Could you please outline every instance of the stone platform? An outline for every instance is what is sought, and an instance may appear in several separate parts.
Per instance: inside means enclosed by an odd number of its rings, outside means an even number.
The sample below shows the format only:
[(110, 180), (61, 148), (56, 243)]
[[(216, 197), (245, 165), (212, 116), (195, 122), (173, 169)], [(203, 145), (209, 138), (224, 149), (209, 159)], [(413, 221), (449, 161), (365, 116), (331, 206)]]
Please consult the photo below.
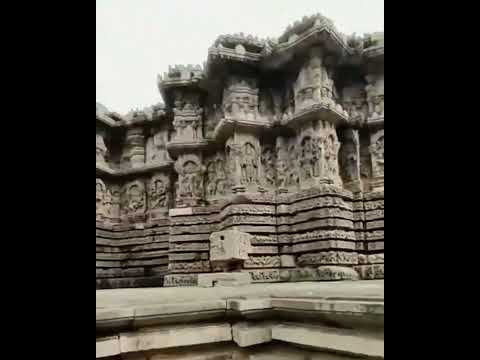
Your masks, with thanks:
[(218, 287), (212, 288), (189, 287), (185, 288), (153, 288), (96, 290), (96, 300), (97, 358), (120, 359), (323, 359), (384, 358), (383, 340), (384, 318), (384, 280), (367, 281), (319, 282), (265, 284), (253, 284), (231, 288)]

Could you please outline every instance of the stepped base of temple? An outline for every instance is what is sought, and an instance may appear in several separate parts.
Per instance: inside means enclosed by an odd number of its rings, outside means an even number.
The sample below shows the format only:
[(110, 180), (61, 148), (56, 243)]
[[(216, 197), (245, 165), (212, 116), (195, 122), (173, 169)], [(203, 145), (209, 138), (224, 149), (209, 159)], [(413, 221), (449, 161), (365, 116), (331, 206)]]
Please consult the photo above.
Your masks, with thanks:
[(361, 358), (384, 359), (384, 280), (371, 281), (309, 282), (274, 284), (253, 284), (235, 287), (222, 287), (209, 288), (193, 287), (97, 290), (96, 329), (96, 357), (103, 359), (195, 359), (199, 360), (230, 359), (244, 360), (295, 359), (354, 359)]

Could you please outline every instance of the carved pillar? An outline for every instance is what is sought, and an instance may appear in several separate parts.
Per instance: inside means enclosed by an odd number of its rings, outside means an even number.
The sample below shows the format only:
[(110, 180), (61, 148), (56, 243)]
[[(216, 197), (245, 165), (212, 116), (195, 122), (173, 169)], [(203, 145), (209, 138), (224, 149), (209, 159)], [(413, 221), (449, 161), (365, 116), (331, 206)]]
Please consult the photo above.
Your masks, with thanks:
[(104, 139), (105, 135), (103, 131), (101, 131), (97, 130), (96, 137), (96, 163), (104, 165), (106, 162), (107, 147), (106, 147)]
[(368, 117), (367, 122), (370, 132), (370, 147), (369, 145), (372, 169), (372, 179), (370, 183), (373, 191), (382, 191), (384, 187), (384, 76), (382, 70), (377, 70), (365, 76), (368, 83), (365, 89), (367, 95), (368, 109)]
[(201, 101), (201, 93), (196, 89), (176, 89), (173, 91), (174, 113), (174, 120), (173, 118), (174, 131), (171, 142), (167, 145), (169, 152), (176, 157), (175, 164), (175, 169), (178, 175), (176, 190), (175, 207), (198, 206), (204, 204), (205, 199), (204, 178), (206, 168), (203, 163), (203, 150), (207, 144), (203, 136), (203, 109)]
[(371, 134), (370, 150), (372, 169), (372, 178), (371, 185), (373, 190), (383, 190), (384, 184), (384, 129), (380, 129)]
[(347, 129), (343, 129), (341, 133), (341, 145), (339, 155), (340, 173), (344, 187), (356, 193), (362, 191), (362, 185), (360, 179), (360, 142), (358, 130), (349, 128)]
[(145, 144), (144, 131), (142, 127), (133, 127), (127, 129), (126, 136), (126, 156), (129, 160), (129, 164), (132, 168), (144, 166), (145, 162)]
[(256, 79), (240, 76), (231, 76), (227, 81), (226, 87), (224, 91), (223, 106), (226, 122), (235, 124), (232, 135), (228, 139), (225, 145), (225, 149), (230, 178), (232, 182), (232, 190), (235, 192), (255, 192), (264, 190), (262, 186), (261, 151), (257, 128), (261, 127), (262, 118), (259, 113), (258, 89)]

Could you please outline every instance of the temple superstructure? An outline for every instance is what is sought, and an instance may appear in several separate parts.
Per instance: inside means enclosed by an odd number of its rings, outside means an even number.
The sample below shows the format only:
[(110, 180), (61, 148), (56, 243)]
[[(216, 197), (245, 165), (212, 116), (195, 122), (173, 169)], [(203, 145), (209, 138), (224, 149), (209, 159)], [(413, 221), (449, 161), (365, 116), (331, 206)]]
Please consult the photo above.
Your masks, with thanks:
[[(236, 271), (249, 273), (252, 282), (285, 282), (354, 279), (383, 279), (384, 272), (384, 33), (347, 37), (338, 31), (330, 20), (318, 14), (303, 19), (289, 27), (278, 39), (260, 39), (242, 34), (222, 35), (214, 41), (204, 65), (174, 65), (158, 79), (158, 87), (164, 103), (123, 115), (115, 114), (97, 102), (96, 115), (96, 260), (97, 288), (197, 285), (199, 274), (230, 271), (212, 260), (212, 239), (219, 239), (219, 232), (249, 240), (243, 248), (235, 249), (241, 256)], [(222, 254), (221, 243), (216, 248)]]

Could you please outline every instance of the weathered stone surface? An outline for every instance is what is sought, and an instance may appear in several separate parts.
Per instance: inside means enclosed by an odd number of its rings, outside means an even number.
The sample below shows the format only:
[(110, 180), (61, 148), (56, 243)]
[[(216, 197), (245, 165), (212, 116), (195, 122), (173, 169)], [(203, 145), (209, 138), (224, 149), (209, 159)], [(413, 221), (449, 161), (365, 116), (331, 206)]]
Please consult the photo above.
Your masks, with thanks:
[[(368, 256), (384, 251), (384, 114), (383, 34), (347, 37), (337, 31), (331, 20), (317, 14), (303, 19), (287, 29), (278, 39), (261, 40), (241, 34), (221, 35), (209, 50), (206, 66), (174, 65), (158, 80), (158, 89), (166, 102), (120, 116), (97, 103), (96, 152), (96, 248), (97, 284), (127, 283), (127, 278), (165, 275), (162, 266), (170, 272), (166, 286), (196, 284), (196, 277), (178, 276), (215, 271), (248, 271), (254, 282), (325, 280), (316, 271), (302, 275), (292, 268), (319, 265), (358, 265), (358, 253)], [(249, 237), (249, 246), (228, 240), (222, 246), (212, 234), (223, 231), (240, 232)], [(335, 252), (335, 262), (320, 253)], [(283, 273), (284, 280), (280, 279), (280, 267), (293, 269)], [(360, 265), (381, 264), (376, 258)], [(359, 270), (368, 279), (367, 268)]]
[(272, 338), (278, 340), (305, 346), (308, 346), (352, 354), (359, 356), (379, 357), (384, 358), (384, 345), (383, 338), (378, 338), (359, 335), (354, 331), (334, 329), (320, 326), (308, 326), (292, 324), (281, 324), (272, 326)]
[(241, 347), (246, 347), (259, 344), (270, 342), (272, 339), (272, 330), (271, 332), (272, 323), (254, 323), (240, 322), (232, 326), (232, 334), (233, 340)]
[(190, 346), (199, 344), (214, 343), (233, 340), (229, 323), (216, 324), (181, 326), (173, 326), (153, 328), (146, 331), (141, 331), (130, 333), (124, 333), (120, 334), (120, 349), (122, 353), (142, 351), (155, 349), (159, 349), (184, 346)]
[(120, 354), (120, 346), (119, 337), (117, 336), (113, 336), (115, 337), (112, 337), (97, 339), (96, 344), (96, 358), (112, 356)]
[(202, 274), (198, 274), (198, 286), (202, 287), (225, 286), (239, 286), (246, 285), (251, 283), (251, 278), (249, 274), (240, 272), (230, 272), (228, 273), (220, 273)]

